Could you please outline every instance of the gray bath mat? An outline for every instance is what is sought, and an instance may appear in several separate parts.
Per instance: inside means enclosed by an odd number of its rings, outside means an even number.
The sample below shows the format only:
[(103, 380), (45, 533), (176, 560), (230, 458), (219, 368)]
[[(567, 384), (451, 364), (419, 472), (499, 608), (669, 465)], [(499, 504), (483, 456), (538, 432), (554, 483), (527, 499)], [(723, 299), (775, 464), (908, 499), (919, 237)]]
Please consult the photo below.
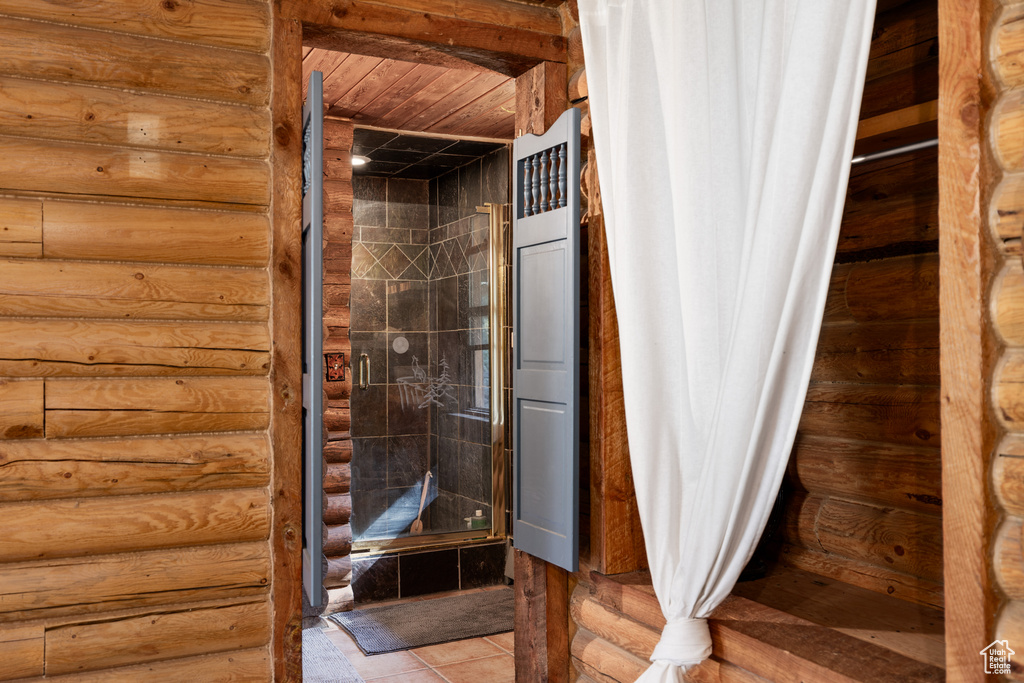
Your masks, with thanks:
[(307, 683), (363, 683), (363, 680), (343, 655), (319, 628), (309, 628), (302, 631), (302, 680)]
[(510, 587), (496, 590), (358, 610), (333, 614), (328, 617), (352, 634), (361, 650), (368, 655), (381, 654), (511, 631), (513, 627), (513, 591)]

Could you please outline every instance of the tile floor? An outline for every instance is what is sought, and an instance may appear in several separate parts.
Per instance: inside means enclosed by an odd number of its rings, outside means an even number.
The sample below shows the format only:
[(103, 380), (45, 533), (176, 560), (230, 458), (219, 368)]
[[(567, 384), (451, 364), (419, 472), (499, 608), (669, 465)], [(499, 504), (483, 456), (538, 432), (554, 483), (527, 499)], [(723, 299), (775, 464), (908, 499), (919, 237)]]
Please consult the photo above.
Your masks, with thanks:
[[(367, 682), (378, 683), (479, 683), (483, 681), (490, 683), (512, 683), (514, 679), (513, 632), (412, 649), (408, 651), (369, 656), (363, 654), (348, 633), (331, 621), (326, 620), (328, 625), (324, 633)], [(374, 606), (427, 599), (457, 594), (453, 592), (370, 605)], [(488, 589), (475, 589), (460, 593), (475, 592)]]

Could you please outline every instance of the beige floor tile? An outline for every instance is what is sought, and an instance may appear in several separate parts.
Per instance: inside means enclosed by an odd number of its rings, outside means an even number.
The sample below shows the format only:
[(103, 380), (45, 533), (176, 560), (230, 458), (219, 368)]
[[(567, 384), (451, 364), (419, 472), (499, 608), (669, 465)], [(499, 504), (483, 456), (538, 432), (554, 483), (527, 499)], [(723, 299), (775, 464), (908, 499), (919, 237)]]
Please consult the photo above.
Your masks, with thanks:
[(476, 638), (465, 640), (457, 641), (414, 649), (413, 653), (427, 664), (433, 667), (441, 666), (458, 662), (492, 656), (504, 653), (501, 649), (494, 644), (487, 641), (482, 638)]
[(425, 664), (409, 652), (397, 652), (367, 657), (346, 655), (352, 665), (361, 676), (368, 681), (376, 678), (411, 672), (426, 668)]
[(343, 653), (347, 655), (351, 654), (363, 656), (356, 643), (347, 632), (338, 630), (325, 632), (328, 639)]
[(505, 633), (487, 636), (486, 639), (509, 653), (514, 653), (514, 633), (511, 631)]
[(515, 678), (514, 659), (511, 655), (503, 654), (500, 655), (467, 661), (449, 665), (436, 667), (436, 671), (451, 683), (480, 683), (485, 681), (489, 683), (513, 683)]
[(380, 678), (372, 679), (372, 683), (445, 683), (444, 679), (438, 674), (432, 670), (428, 669), (424, 669), (418, 671), (399, 674)]

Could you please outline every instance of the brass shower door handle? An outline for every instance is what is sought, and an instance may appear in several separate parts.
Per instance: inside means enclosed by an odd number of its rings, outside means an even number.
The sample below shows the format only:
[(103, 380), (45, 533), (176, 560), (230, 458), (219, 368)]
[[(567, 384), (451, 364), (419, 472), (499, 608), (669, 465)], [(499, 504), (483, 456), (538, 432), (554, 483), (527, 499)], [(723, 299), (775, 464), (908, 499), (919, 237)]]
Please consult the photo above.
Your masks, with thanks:
[(366, 391), (369, 387), (370, 365), (370, 360), (368, 354), (362, 353), (359, 360), (359, 388)]

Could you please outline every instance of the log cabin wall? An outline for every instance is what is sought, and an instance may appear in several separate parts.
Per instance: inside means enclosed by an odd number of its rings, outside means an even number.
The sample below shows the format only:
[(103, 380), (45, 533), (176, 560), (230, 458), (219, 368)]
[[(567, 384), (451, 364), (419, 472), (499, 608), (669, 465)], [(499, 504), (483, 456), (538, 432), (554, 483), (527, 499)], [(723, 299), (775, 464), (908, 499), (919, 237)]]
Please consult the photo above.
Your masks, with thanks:
[[(348, 610), (353, 607), (351, 550), (352, 532), (350, 522), (352, 503), (350, 490), (352, 449), (350, 422), (350, 399), (352, 383), (351, 343), (349, 339), (351, 272), (353, 221), (353, 197), (351, 155), (353, 128), (350, 122), (333, 118), (324, 118), (324, 281), (323, 290), (324, 312), (323, 354), (345, 354), (336, 360), (338, 367), (324, 368), (335, 371), (335, 375), (328, 374), (324, 386), (324, 427), (327, 434), (324, 450), (324, 552), (327, 569), (324, 573), (324, 586), (329, 594), (325, 614)], [(336, 374), (343, 368), (343, 378)]]
[[(0, 1), (0, 444), (0, 680), (85, 672), (85, 680), (181, 679), (202, 671), (204, 680), (271, 678), (272, 584), (275, 568), (289, 563), (272, 554), (270, 488), (276, 467), (271, 412), (294, 414), (271, 397), (271, 164), (271, 12), (266, 0), (59, 3), (42, 0)], [(280, 515), (297, 491), (275, 494)]]
[[(780, 560), (790, 566), (909, 601), (939, 607), (943, 606), (941, 469), (939, 416), (938, 169), (935, 148), (853, 166), (851, 174), (834, 269), (809, 390), (784, 487), (785, 519)], [(873, 35), (861, 113), (858, 150), (886, 149), (934, 135), (934, 103), (938, 90), (938, 13), (936, 0), (910, 0), (906, 2), (880, 2)], [(899, 119), (894, 131), (866, 137), (875, 123)], [(900, 125), (907, 114), (920, 116), (914, 128)]]

